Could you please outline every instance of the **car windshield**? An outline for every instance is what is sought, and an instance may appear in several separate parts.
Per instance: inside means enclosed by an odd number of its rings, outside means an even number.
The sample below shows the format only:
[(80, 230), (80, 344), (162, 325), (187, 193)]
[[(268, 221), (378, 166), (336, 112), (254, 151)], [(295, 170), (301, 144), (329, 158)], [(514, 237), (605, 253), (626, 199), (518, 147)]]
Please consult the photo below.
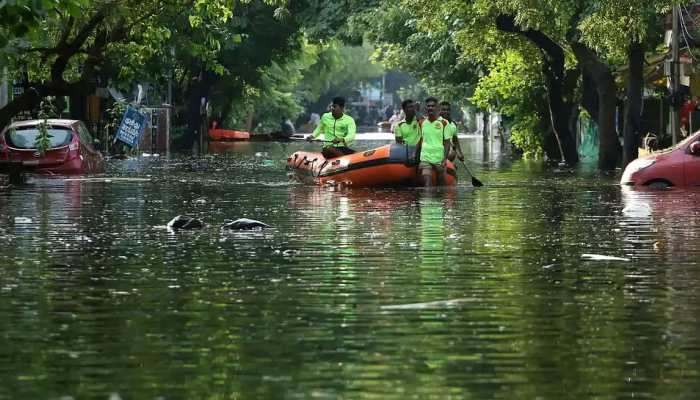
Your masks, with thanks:
[[(6, 135), (6, 142), (12, 147), (23, 149), (36, 149), (36, 140), (40, 133), (37, 127), (19, 127), (21, 128), (10, 129)], [(49, 127), (48, 129), (50, 145), (49, 148), (55, 148), (64, 146), (70, 143), (72, 136), (72, 132), (70, 128), (56, 127)]]

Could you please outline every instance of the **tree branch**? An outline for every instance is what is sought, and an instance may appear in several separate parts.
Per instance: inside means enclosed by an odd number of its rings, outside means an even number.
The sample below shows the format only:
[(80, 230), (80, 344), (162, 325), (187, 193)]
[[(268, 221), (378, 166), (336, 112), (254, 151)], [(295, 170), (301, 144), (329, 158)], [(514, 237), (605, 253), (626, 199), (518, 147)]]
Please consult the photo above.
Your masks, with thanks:
[(545, 34), (543, 32), (531, 29), (524, 30), (516, 25), (514, 16), (510, 15), (499, 15), (496, 20), (496, 25), (499, 30), (512, 33), (518, 34), (525, 37), (539, 48), (553, 65), (551, 66), (554, 73), (563, 78), (565, 56), (564, 51), (560, 45)]
[(61, 35), (58, 41), (58, 45), (55, 47), (59, 47), (63, 45), (67, 44), (68, 39), (74, 25), (75, 21), (74, 16), (69, 16), (68, 20), (61, 33)]
[(51, 79), (55, 82), (63, 81), (63, 73), (65, 70), (70, 59), (81, 50), (81, 48), (99, 24), (103, 22), (106, 16), (105, 9), (104, 6), (102, 9), (98, 10), (80, 30), (74, 39), (70, 43), (60, 44), (56, 48), (58, 56), (54, 62), (51, 69)]

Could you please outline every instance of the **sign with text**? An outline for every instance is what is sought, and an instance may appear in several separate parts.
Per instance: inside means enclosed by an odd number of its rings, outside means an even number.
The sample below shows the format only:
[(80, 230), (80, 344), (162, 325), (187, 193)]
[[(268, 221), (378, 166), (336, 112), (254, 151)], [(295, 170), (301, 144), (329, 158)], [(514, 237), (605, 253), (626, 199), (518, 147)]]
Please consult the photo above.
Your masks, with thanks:
[(147, 123), (147, 115), (130, 106), (126, 110), (126, 111), (116, 134), (116, 139), (126, 144), (130, 147), (135, 147), (138, 143)]

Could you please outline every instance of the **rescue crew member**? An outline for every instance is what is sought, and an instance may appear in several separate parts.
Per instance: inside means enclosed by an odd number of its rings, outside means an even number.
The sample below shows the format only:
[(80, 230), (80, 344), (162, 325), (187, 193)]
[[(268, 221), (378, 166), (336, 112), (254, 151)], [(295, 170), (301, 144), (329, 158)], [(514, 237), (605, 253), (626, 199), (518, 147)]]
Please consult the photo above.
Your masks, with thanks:
[(321, 117), (320, 123), (315, 129), (312, 134), (307, 137), (308, 142), (323, 134), (324, 136), (324, 144), (322, 150), (322, 155), (327, 159), (354, 153), (354, 151), (348, 147), (354, 140), (356, 133), (356, 125), (354, 119), (348, 115), (344, 114), (345, 100), (343, 97), (335, 97), (332, 101), (330, 112), (324, 113)]
[(447, 121), (438, 117), (438, 100), (432, 96), (425, 100), (426, 118), (421, 121), (422, 142), (419, 167), (423, 186), (428, 187), (433, 186), (432, 175), (434, 170), (437, 175), (437, 185), (444, 185), (446, 181), (445, 177), (447, 156), (450, 149), (450, 143), (445, 137), (445, 128)]
[(419, 123), (415, 113), (414, 101), (410, 99), (407, 99), (402, 102), (402, 109), (406, 117), (395, 126), (394, 132), (396, 143), (411, 146), (417, 146), (421, 138), (421, 133)]
[(440, 103), (440, 116), (449, 123), (445, 127), (445, 139), (451, 141), (451, 149), (448, 155), (448, 159), (452, 161), (457, 158), (464, 163), (464, 157), (458, 137), (458, 129), (456, 125), (452, 120), (451, 115), (451, 104), (445, 100)]

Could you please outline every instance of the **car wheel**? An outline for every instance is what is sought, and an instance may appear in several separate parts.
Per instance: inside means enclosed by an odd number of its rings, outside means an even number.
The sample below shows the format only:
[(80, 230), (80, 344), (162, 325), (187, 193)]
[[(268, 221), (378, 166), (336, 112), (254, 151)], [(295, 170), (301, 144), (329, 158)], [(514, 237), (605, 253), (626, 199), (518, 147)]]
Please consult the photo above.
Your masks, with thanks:
[(669, 181), (654, 181), (647, 184), (647, 186), (651, 189), (657, 190), (661, 190), (666, 189), (672, 186)]

